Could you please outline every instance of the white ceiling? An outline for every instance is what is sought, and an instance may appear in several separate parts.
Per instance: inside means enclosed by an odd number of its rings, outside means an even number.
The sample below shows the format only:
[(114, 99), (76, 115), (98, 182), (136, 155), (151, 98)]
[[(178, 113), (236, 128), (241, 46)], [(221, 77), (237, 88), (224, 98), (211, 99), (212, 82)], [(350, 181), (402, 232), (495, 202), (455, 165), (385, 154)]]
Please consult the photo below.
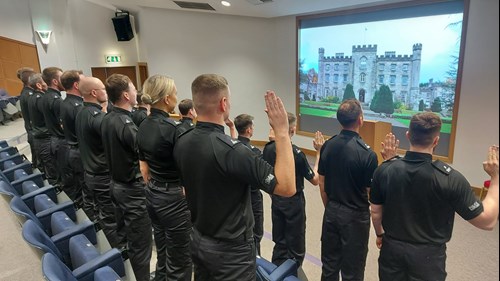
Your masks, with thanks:
[(216, 11), (207, 11), (181, 8), (171, 0), (86, 0), (94, 3), (114, 9), (121, 9), (133, 12), (138, 12), (141, 7), (147, 7), (177, 10), (192, 11), (243, 16), (269, 18), (293, 15), (301, 15), (321, 12), (325, 12), (348, 8), (360, 7), (407, 1), (409, 0), (273, 0), (273, 2), (254, 5), (252, 2), (259, 2), (259, 0), (226, 0), (233, 4), (229, 7), (224, 7), (219, 0), (180, 0), (182, 1), (204, 3), (210, 4)]

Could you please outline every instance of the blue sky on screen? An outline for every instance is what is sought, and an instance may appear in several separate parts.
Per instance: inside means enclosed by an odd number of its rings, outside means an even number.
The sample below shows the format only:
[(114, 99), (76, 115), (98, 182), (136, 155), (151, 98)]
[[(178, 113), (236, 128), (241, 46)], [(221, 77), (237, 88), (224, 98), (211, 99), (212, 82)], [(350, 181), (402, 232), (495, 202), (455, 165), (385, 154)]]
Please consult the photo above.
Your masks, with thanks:
[(450, 23), (462, 21), (463, 13), (454, 14), (411, 18), (392, 20), (341, 25), (304, 29), (300, 30), (300, 60), (305, 59), (303, 67), (305, 71), (314, 67), (317, 71), (318, 59), (318, 49), (322, 47), (325, 51), (325, 56), (333, 56), (337, 53), (342, 53), (346, 56), (352, 56), (352, 45), (372, 45), (377, 44), (377, 55), (384, 55), (386, 51), (395, 51), (397, 55), (411, 55), (413, 43), (422, 43), (422, 54), (420, 82), (427, 82), (431, 77), (436, 81), (444, 81), (453, 60), (450, 55), (458, 56), (459, 52), (461, 31), (461, 24), (449, 27)]

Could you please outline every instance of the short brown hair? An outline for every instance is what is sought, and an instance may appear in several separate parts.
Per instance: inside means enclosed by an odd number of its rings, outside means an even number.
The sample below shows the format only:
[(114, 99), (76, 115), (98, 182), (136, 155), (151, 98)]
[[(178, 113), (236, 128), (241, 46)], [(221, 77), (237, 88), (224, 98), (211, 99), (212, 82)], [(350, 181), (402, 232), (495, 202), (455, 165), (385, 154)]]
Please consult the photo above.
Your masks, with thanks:
[(40, 73), (34, 73), (29, 77), (29, 81), (28, 83), (31, 88), (36, 89), (36, 84), (38, 83), (42, 83), (43, 81), (42, 74)]
[(107, 78), (105, 82), (105, 85), (106, 91), (111, 102), (114, 104), (118, 101), (119, 101), (121, 97), (123, 92), (128, 90), (129, 88), (129, 84), (131, 81), (129, 77), (125, 75), (121, 74), (113, 74)]
[(442, 126), (442, 122), (440, 118), (437, 114), (430, 112), (426, 112), (422, 113), (419, 113), (413, 116), (412, 116), (409, 127), (409, 140), (412, 145), (422, 147), (427, 147), (432, 144), (435, 137), (440, 135), (439, 134)]
[(234, 120), (234, 124), (238, 134), (244, 134), (246, 129), (247, 129), (251, 126), (252, 126), (254, 118), (253, 116), (246, 114), (241, 114), (237, 116), (236, 116)]
[(345, 101), (339, 106), (339, 107), (337, 111), (337, 119), (344, 129), (345, 128), (351, 128), (356, 122), (361, 115), (362, 113), (362, 109), (360, 104), (358, 100), (354, 99), (349, 99)]
[(52, 80), (55, 79), (56, 79), (57, 75), (58, 72), (62, 72), (62, 69), (57, 67), (46, 67), (42, 72), (42, 77), (48, 86), (51, 86), (52, 84)]
[(194, 106), (193, 101), (190, 99), (184, 99), (179, 103), (178, 107), (179, 111), (181, 114), (182, 115), (187, 115), (189, 112)]
[(36, 73), (34, 70), (23, 70), (20, 74), (20, 78), (24, 85), (29, 85), (29, 79), (32, 75)]
[(72, 88), (73, 88), (74, 83), (79, 82), (80, 80), (80, 75), (84, 73), (80, 70), (67, 70), (62, 74), (60, 79), (61, 81), (61, 83), (65, 90), (69, 90)]
[(34, 72), (34, 69), (29, 67), (22, 67), (17, 70), (16, 75), (18, 79), (22, 80), (22, 76), (23, 72), (30, 71)]
[(202, 74), (196, 78), (192, 83), (191, 87), (193, 99), (195, 110), (201, 113), (206, 112), (207, 108), (211, 106), (210, 102), (213, 102), (212, 97), (220, 95), (224, 91), (228, 90), (228, 83), (227, 79), (222, 76), (215, 74)]

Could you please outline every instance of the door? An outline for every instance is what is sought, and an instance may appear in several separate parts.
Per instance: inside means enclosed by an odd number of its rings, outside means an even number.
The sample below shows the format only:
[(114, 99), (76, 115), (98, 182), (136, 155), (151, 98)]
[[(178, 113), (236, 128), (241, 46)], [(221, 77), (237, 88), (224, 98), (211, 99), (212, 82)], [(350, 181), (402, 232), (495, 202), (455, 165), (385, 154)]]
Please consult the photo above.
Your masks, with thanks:
[(107, 78), (113, 74), (122, 74), (128, 76), (136, 88), (138, 86), (137, 82), (136, 67), (134, 66), (125, 66), (123, 67), (93, 67), (91, 68), (92, 74), (92, 76), (98, 78), (102, 81), (105, 82)]

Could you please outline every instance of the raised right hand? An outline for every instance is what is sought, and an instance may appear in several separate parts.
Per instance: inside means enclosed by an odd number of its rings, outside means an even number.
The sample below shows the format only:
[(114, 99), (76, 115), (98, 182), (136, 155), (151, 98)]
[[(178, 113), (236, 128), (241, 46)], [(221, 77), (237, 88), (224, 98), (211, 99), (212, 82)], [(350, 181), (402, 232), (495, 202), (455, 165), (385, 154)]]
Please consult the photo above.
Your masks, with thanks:
[(274, 91), (267, 91), (265, 95), (265, 99), (266, 107), (265, 111), (268, 116), (269, 122), (276, 136), (288, 135), (289, 128), (287, 111), (286, 110), (281, 99), (277, 97)]
[(492, 177), (498, 176), (499, 174), (499, 147), (495, 145), (489, 147), (488, 155), (487, 160), (483, 162), (483, 167), (487, 174), (491, 176)]

